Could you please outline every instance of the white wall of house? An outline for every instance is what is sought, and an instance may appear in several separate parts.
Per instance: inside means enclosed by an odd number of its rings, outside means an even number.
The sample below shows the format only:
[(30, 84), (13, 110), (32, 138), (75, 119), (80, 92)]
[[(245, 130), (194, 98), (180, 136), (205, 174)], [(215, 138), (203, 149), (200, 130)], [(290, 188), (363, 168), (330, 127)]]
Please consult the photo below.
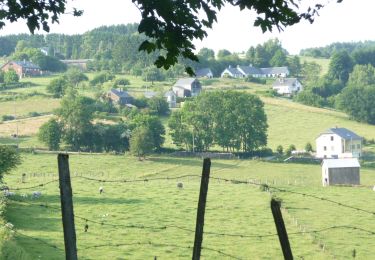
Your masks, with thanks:
[(301, 83), (297, 80), (292, 84), (290, 85), (275, 85), (274, 84), (273, 89), (277, 91), (277, 93), (281, 95), (285, 95), (289, 96), (295, 93), (299, 92), (303, 90), (303, 87)]
[(355, 157), (357, 158), (361, 156), (362, 151), (362, 147), (361, 140), (346, 140), (342, 138), (336, 134), (330, 134), (326, 133), (328, 134), (323, 134), (319, 136), (316, 140), (316, 158), (342, 158)]

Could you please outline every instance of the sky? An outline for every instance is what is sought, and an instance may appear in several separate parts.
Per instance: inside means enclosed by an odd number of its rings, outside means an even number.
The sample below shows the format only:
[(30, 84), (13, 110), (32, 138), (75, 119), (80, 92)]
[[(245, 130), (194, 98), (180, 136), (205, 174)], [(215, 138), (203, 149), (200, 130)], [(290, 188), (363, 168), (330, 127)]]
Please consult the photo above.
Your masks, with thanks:
[[(213, 48), (216, 52), (221, 49), (226, 49), (232, 52), (240, 52), (245, 51), (251, 46), (255, 46), (273, 38), (278, 38), (286, 49), (292, 54), (298, 54), (301, 49), (312, 47), (319, 47), (327, 45), (333, 42), (348, 42), (370, 40), (375, 40), (375, 34), (373, 28), (375, 24), (375, 0), (345, 0), (339, 4), (334, 0), (320, 0), (319, 2), (329, 2), (319, 13), (313, 24), (305, 21), (287, 28), (279, 33), (275, 27), (274, 32), (262, 33), (260, 28), (253, 26), (255, 13), (247, 10), (243, 11), (231, 6), (227, 6), (218, 13), (218, 23), (214, 25), (212, 30), (208, 30), (208, 37), (201, 41), (194, 41), (198, 51), (201, 47)], [(138, 9), (133, 5), (131, 0), (108, 0), (104, 1), (86, 0), (69, 0), (68, 10), (73, 6), (79, 9), (84, 9), (83, 17), (74, 17), (68, 14), (62, 16), (59, 24), (51, 26), (51, 33), (80, 34), (103, 25), (112, 25), (139, 22), (141, 17)], [(0, 35), (29, 32), (24, 21), (19, 21), (12, 24), (7, 24), (4, 29), (0, 30)], [(318, 0), (303, 0), (303, 3), (314, 3)]]

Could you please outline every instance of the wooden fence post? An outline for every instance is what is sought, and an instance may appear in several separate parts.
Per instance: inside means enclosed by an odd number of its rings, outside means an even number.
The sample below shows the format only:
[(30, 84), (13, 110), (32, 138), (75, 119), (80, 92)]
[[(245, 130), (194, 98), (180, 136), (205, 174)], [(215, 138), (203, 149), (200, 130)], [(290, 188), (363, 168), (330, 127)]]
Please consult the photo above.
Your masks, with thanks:
[(203, 167), (201, 181), (200, 192), (198, 204), (196, 224), (195, 237), (192, 260), (199, 260), (201, 255), (201, 249), (203, 238), (204, 217), (205, 213), (206, 200), (207, 196), (208, 188), (210, 173), (211, 160), (209, 158), (205, 158), (203, 163)]
[(292, 252), (291, 249), (289, 242), (287, 233), (280, 209), (280, 202), (272, 198), (271, 201), (271, 209), (276, 227), (279, 239), (282, 249), (284, 257), (285, 260), (292, 260), (293, 258)]
[(72, 192), (70, 176), (69, 165), (69, 154), (58, 154), (58, 167), (59, 175), (60, 195), (61, 203), (62, 217), (64, 236), (65, 250), (66, 260), (77, 260), (76, 235), (75, 230), (74, 217), (72, 196)]

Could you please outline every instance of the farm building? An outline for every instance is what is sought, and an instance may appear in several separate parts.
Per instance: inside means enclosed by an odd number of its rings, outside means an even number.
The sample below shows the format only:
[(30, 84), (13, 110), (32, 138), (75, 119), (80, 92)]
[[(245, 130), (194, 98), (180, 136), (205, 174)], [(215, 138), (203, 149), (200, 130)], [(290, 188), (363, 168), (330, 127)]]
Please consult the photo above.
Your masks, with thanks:
[(327, 159), (323, 160), (322, 165), (322, 182), (323, 186), (336, 185), (360, 185), (360, 166), (359, 162), (357, 158), (347, 158), (345, 159)]
[(335, 127), (336, 128), (331, 128), (325, 131), (318, 136), (316, 140), (316, 158), (349, 158), (353, 157), (357, 158), (361, 156), (362, 150), (362, 138), (355, 133), (345, 128), (341, 128)]
[(130, 104), (133, 100), (133, 99), (127, 92), (122, 90), (123, 89), (112, 89), (107, 93), (107, 97), (113, 102), (119, 105), (121, 105)]
[(169, 108), (175, 108), (176, 106), (176, 98), (177, 98), (175, 93), (172, 91), (167, 91), (164, 95), (164, 97), (167, 102), (169, 106)]
[(278, 94), (286, 96), (290, 96), (303, 90), (302, 84), (295, 78), (277, 78), (273, 84), (273, 88)]
[(86, 70), (87, 68), (87, 64), (90, 62), (95, 61), (92, 59), (78, 59), (74, 60), (62, 60), (60, 61), (68, 66), (77, 67), (83, 70)]
[(248, 76), (257, 77), (267, 78), (286, 77), (289, 75), (289, 71), (288, 67), (276, 67), (262, 68), (258, 68), (254, 67), (250, 64), (249, 66), (243, 66), (237, 65), (237, 67), (232, 67), (230, 66), (223, 71), (221, 75), (221, 77), (243, 78)]
[(197, 78), (213, 78), (213, 74), (210, 68), (204, 68), (197, 70), (195, 73)]
[(181, 78), (175, 83), (173, 87), (173, 91), (176, 95), (178, 97), (185, 97), (196, 96), (201, 92), (202, 88), (201, 84), (198, 79), (194, 78)]
[(237, 68), (229, 66), (229, 67), (224, 70), (221, 74), (221, 77), (224, 78), (242, 78), (246, 76)]
[(12, 69), (17, 73), (20, 78), (35, 76), (40, 76), (41, 74), (41, 70), (39, 66), (32, 63), (33, 62), (25, 61), (10, 61), (6, 63), (5, 63), (0, 69), (5, 72)]

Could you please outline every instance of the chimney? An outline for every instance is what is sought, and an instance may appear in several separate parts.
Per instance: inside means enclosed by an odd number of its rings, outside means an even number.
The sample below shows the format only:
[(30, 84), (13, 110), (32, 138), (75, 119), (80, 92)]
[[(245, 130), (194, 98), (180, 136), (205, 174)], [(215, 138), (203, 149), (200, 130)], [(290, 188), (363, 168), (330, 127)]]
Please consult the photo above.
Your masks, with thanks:
[(229, 65), (228, 68), (231, 68), (231, 65)]

